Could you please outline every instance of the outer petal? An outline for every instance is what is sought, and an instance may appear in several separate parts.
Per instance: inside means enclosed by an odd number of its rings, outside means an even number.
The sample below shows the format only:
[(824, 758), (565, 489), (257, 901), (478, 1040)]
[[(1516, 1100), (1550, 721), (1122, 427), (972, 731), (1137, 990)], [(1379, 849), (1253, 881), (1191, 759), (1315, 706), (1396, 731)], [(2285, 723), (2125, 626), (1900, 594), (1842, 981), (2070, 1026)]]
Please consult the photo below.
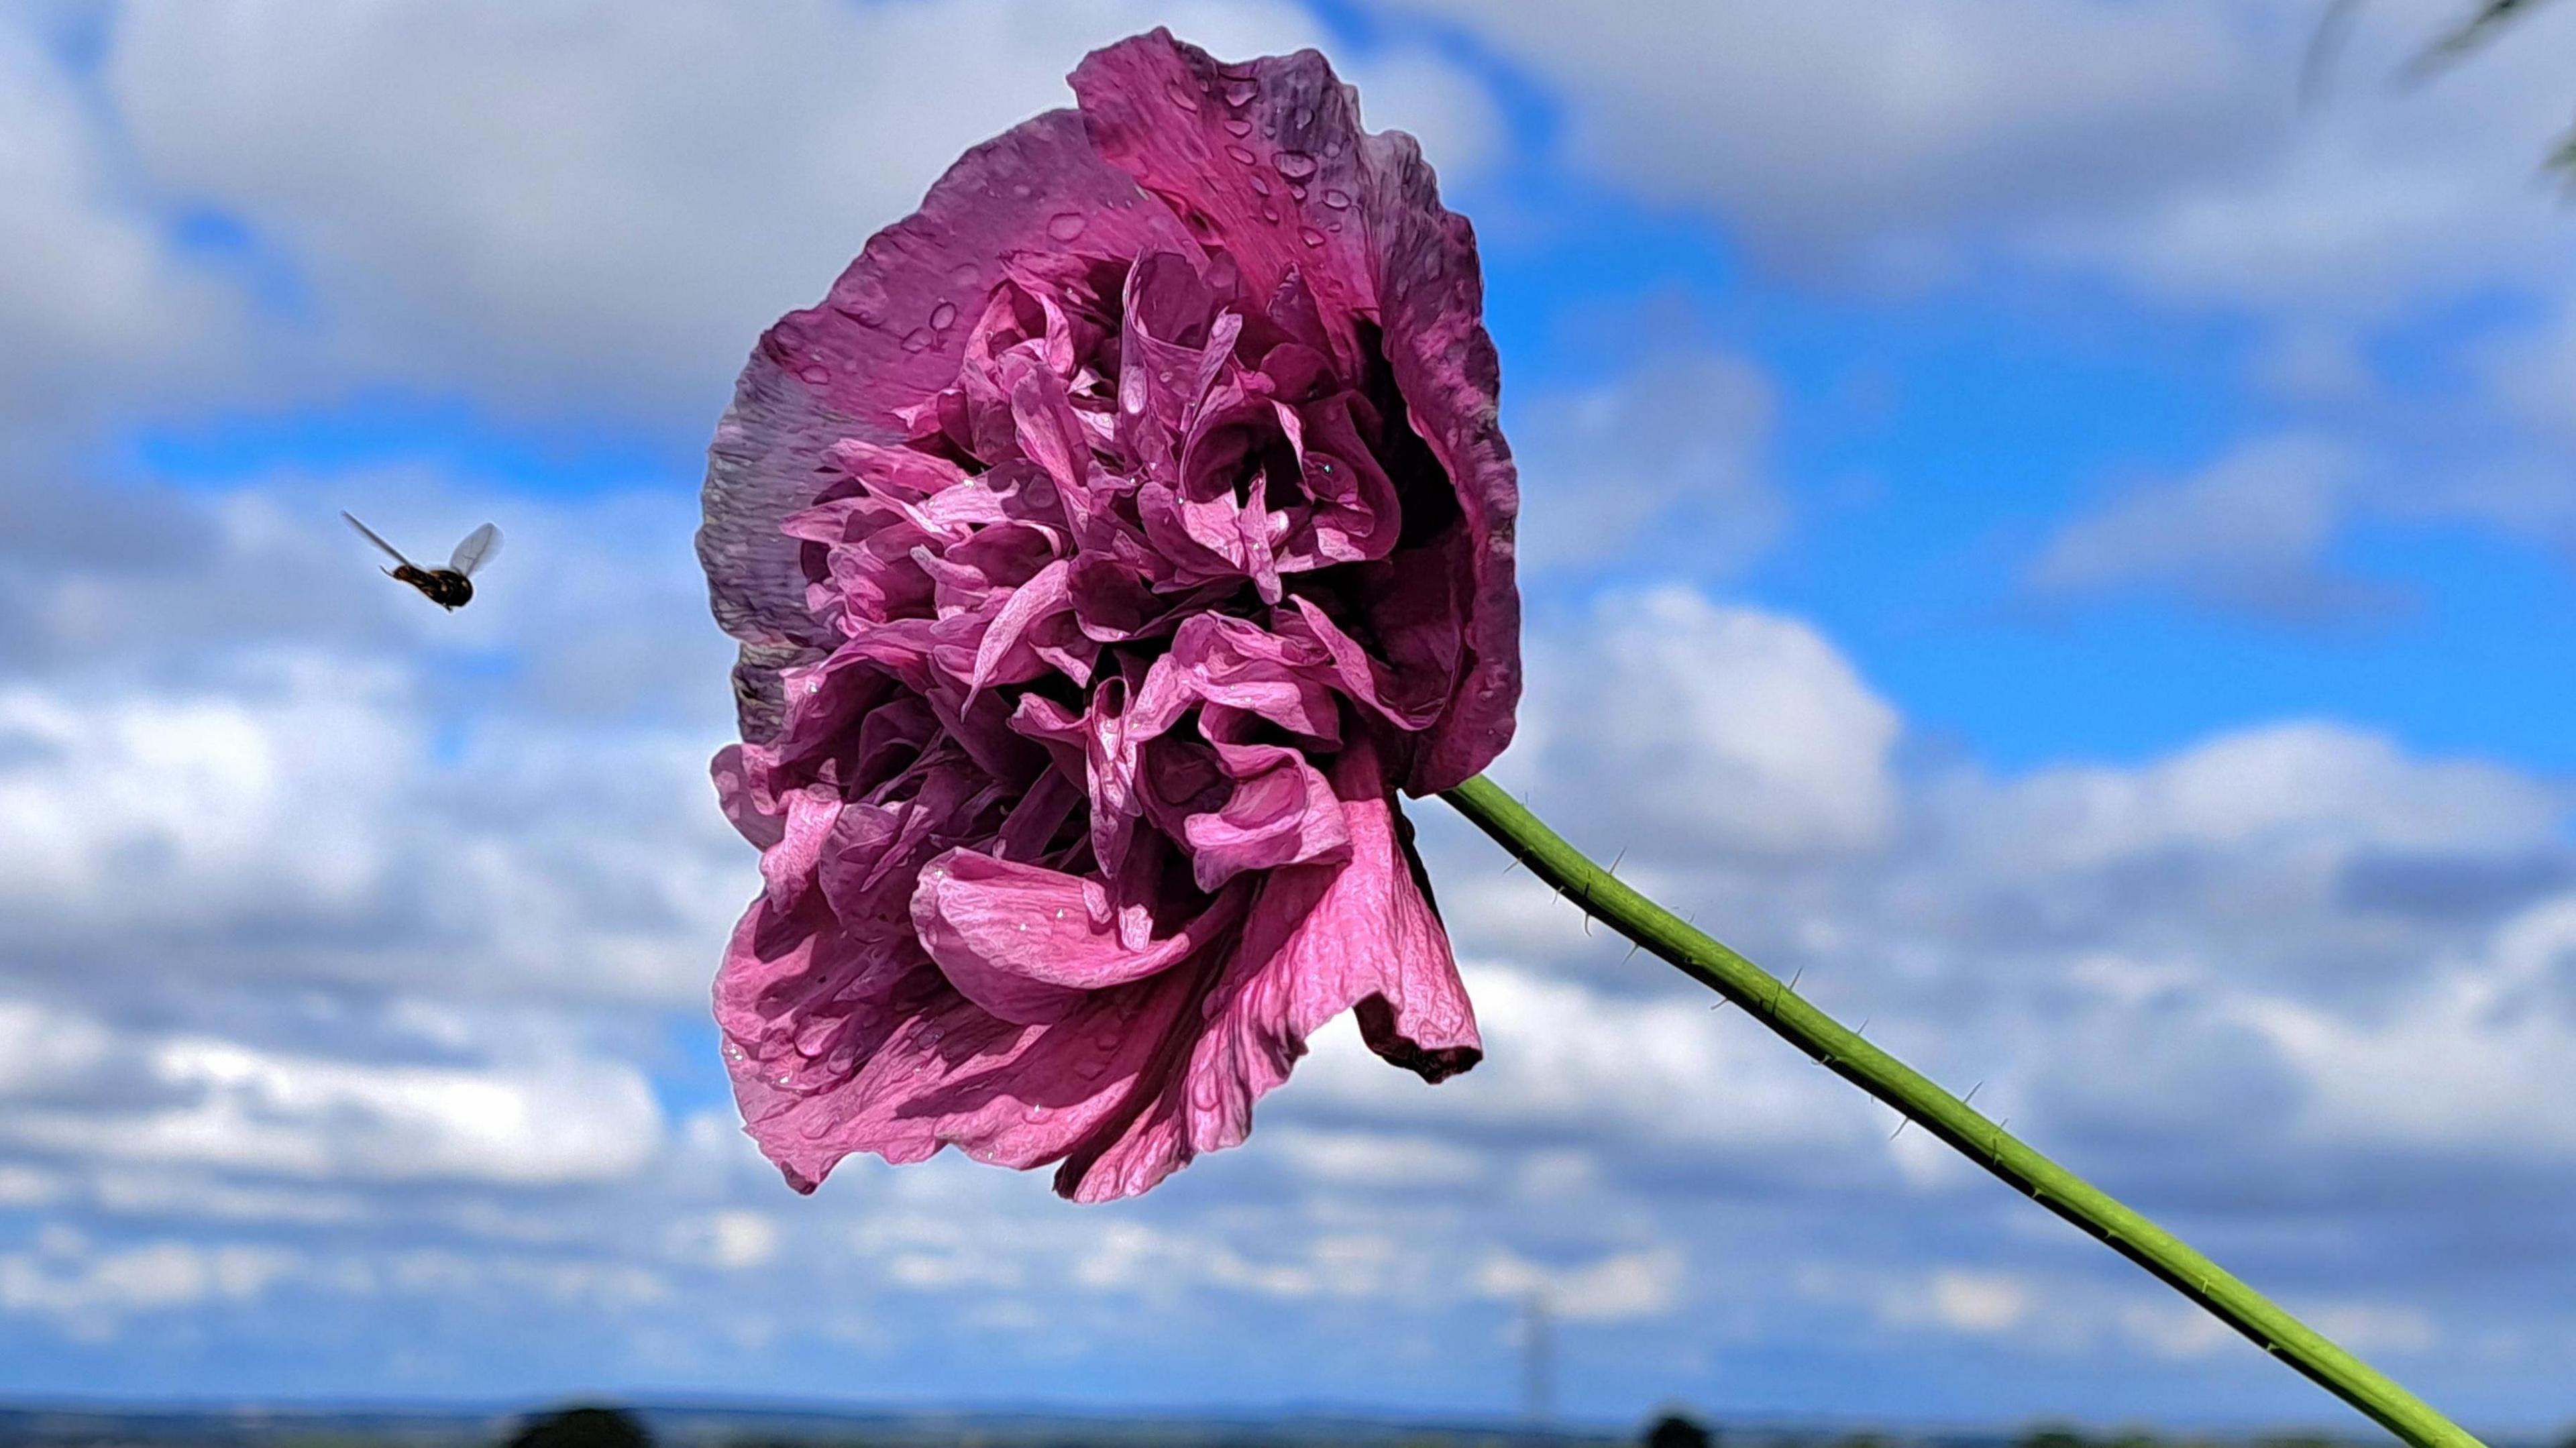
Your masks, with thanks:
[(746, 742), (761, 744), (775, 727), (776, 669), (836, 643), (808, 611), (805, 586), (821, 577), (818, 553), (781, 531), (786, 518), (815, 503), (837, 472), (816, 466), (846, 439), (891, 446), (907, 435), (898, 414), (927, 400), (956, 379), (968, 331), (1015, 257), (1043, 253), (1052, 265), (1079, 266), (1084, 259), (1123, 263), (1148, 250), (1197, 255), (1197, 244), (1167, 209), (1146, 203), (1131, 178), (1100, 160), (1074, 112), (1044, 113), (966, 154), (930, 191), (920, 211), (872, 237), (820, 307), (788, 315), (766, 333), (743, 373), (710, 449), (699, 550), (719, 623), (746, 646), (739, 674)]
[[(1428, 794), (1462, 782), (1488, 765), (1510, 741), (1521, 686), (1519, 604), (1515, 575), (1516, 471), (1499, 424), (1499, 360), (1481, 319), (1482, 285), (1471, 225), (1440, 207), (1435, 178), (1412, 137), (1397, 131), (1364, 137), (1384, 349), (1412, 425), (1454, 486), (1459, 516), (1432, 544), (1449, 563), (1463, 611), (1465, 659), (1448, 712), (1414, 762), (1407, 789)], [(1416, 520), (1407, 516), (1408, 542)]]
[(818, 913), (783, 918), (757, 903), (737, 931), (716, 984), (717, 1014), (726, 1036), (725, 1054), (747, 1130), (796, 1191), (811, 1192), (844, 1156), (866, 1151), (898, 1164), (920, 1161), (953, 1144), (978, 1161), (1023, 1169), (1049, 1164), (1131, 1120), (1162, 1086), (1166, 1061), (1202, 989), (1187, 973), (1167, 973), (1130, 986), (1093, 993), (1052, 1025), (1018, 1025), (995, 1018), (950, 988), (936, 966), (918, 954), (854, 957)]
[(1268, 875), (1244, 925), (1242, 942), (1198, 1009), (1205, 1023), (1185, 1055), (1175, 1053), (1138, 1116), (1113, 1138), (1079, 1148), (1058, 1171), (1057, 1190), (1082, 1202), (1141, 1194), (1199, 1154), (1240, 1144), (1250, 1132), (1253, 1101), (1285, 1081), (1313, 1031), (1344, 1010), (1357, 1008), (1364, 1037), (1378, 1054), (1435, 1082), (1472, 1067), (1481, 1057), (1481, 1041), (1446, 938), (1415, 876), (1401, 821), (1369, 744), (1362, 737), (1343, 753), (1333, 773), (1351, 835), (1349, 864), (1288, 867)]
[(1370, 238), (1356, 202), (1365, 190), (1357, 98), (1313, 49), (1227, 66), (1161, 28), (1091, 53), (1069, 78), (1099, 151), (1182, 216), (1202, 218), (1211, 243), (1233, 256), (1248, 294), (1266, 298), (1296, 271), (1314, 295), (1337, 354), (1355, 375), (1362, 358), (1354, 322), (1376, 312)]

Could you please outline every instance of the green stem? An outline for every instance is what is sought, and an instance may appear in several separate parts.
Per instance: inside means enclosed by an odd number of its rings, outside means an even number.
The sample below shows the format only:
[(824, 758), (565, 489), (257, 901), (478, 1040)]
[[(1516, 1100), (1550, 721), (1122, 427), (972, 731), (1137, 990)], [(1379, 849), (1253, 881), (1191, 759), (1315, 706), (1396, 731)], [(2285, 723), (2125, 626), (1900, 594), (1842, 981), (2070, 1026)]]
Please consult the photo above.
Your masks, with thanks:
[(1652, 902), (1580, 853), (1491, 780), (1480, 776), (1444, 793), (1446, 799), (1552, 888), (1622, 935), (1731, 1000), (1799, 1049), (1944, 1141), (2003, 1181), (2102, 1241), (2402, 1439), (2421, 1448), (2480, 1448), (2478, 1439), (2151, 1221), (2057, 1164), (1919, 1073), (1823, 1013), (1755, 964)]

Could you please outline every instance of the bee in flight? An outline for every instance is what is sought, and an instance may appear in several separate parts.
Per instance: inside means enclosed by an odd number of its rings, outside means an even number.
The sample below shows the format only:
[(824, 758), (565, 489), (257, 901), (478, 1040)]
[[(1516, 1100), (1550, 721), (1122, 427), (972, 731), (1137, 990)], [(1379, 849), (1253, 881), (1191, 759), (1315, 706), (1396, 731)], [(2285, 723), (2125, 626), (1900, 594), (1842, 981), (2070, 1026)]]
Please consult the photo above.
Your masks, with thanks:
[(490, 523), (479, 526), (456, 546), (446, 567), (429, 569), (419, 567), (345, 510), (341, 515), (355, 529), (396, 561), (397, 567), (384, 570), (391, 578), (414, 587), (430, 600), (451, 611), (467, 604), (474, 594), (471, 577), (497, 553), (502, 538), (498, 529)]

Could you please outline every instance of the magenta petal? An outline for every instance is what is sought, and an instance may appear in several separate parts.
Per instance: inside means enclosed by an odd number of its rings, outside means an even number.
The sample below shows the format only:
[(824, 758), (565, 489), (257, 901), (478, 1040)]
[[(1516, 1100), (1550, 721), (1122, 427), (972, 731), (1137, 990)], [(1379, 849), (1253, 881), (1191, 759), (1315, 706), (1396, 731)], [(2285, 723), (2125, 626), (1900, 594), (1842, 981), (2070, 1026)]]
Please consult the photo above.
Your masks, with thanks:
[(1445, 210), (1409, 138), (1360, 131), (1356, 98), (1313, 52), (1226, 66), (1158, 31), (1092, 55), (1073, 79), (1083, 110), (1039, 117), (961, 159), (913, 216), (872, 238), (820, 307), (788, 315), (762, 338), (711, 449), (700, 547), (718, 620), (742, 643), (734, 680), (744, 739), (714, 765), (722, 808), (761, 853), (762, 889), (727, 950), (714, 1002), (745, 1126), (795, 1187), (808, 1190), (850, 1152), (915, 1162), (948, 1145), (1011, 1168), (1058, 1164), (1058, 1189), (1089, 1201), (1136, 1192), (1249, 1130), (1253, 1100), (1283, 1080), (1314, 1028), (1348, 1008), (1373, 1049), (1435, 1080), (1477, 1059), (1475, 1025), (1408, 845), (1396, 792), (1439, 788), (1481, 768), (1508, 741), (1518, 681), (1512, 466), (1499, 434), (1471, 233)]
[[(785, 519), (815, 502), (824, 475), (814, 462), (846, 439), (891, 446), (907, 439), (898, 414), (934, 395), (956, 375), (965, 329), (1003, 275), (1000, 258), (1030, 248), (1121, 263), (1149, 250), (1194, 254), (1198, 245), (1169, 210), (1142, 204), (1132, 178), (1100, 160), (1077, 113), (1046, 112), (968, 153), (931, 188), (920, 211), (871, 238), (820, 307), (788, 315), (764, 336), (737, 384), (736, 395), (711, 444), (698, 546), (719, 624), (744, 644), (745, 697), (773, 698), (779, 663), (838, 642), (817, 626), (805, 605), (804, 587), (813, 577), (801, 542), (781, 531)], [(1080, 221), (1071, 240), (1058, 237), (1068, 216)]]
[(958, 849), (941, 856), (924, 869), (911, 911), (922, 942), (958, 991), (998, 1018), (1019, 1023), (1044, 1023), (1068, 1015), (1089, 993), (1145, 979), (1187, 959), (1224, 934), (1241, 914), (1242, 892), (1228, 892), (1170, 934), (1137, 949), (1124, 944), (1111, 924), (1111, 906), (1100, 884), (1056, 871)]
[(1247, 292), (1266, 297), (1294, 271), (1314, 293), (1336, 350), (1347, 363), (1359, 360), (1354, 322), (1377, 308), (1364, 218), (1350, 215), (1366, 188), (1356, 94), (1340, 83), (1322, 56), (1310, 50), (1226, 67), (1160, 29), (1093, 52), (1070, 77), (1099, 152), (1180, 213), (1204, 215), (1241, 272)]
[(1250, 1134), (1253, 1102), (1285, 1081), (1312, 1033), (1341, 1012), (1356, 1008), (1365, 1040), (1379, 1055), (1434, 1082), (1472, 1067), (1481, 1057), (1481, 1041), (1442, 928), (1415, 880), (1395, 803), (1378, 792), (1377, 761), (1364, 743), (1346, 752), (1336, 774), (1351, 832), (1350, 863), (1281, 869), (1267, 876), (1245, 922), (1239, 946), (1200, 1008), (1207, 1025), (1185, 1058), (1172, 1062), (1152, 1101), (1116, 1139), (1066, 1160), (1057, 1188), (1080, 1202), (1103, 1201), (1142, 1193), (1199, 1154), (1238, 1145)]

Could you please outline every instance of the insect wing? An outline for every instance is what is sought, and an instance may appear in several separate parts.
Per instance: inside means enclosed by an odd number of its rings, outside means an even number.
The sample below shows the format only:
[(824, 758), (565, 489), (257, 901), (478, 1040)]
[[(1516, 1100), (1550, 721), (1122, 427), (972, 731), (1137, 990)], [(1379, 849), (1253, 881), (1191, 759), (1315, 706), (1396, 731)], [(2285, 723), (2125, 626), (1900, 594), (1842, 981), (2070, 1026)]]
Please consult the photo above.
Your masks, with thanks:
[(349, 513), (343, 510), (342, 516), (349, 525), (373, 543), (398, 563), (406, 567), (412, 566), (409, 560), (390, 544)]
[(452, 555), (448, 566), (450, 570), (470, 577), (498, 552), (502, 540), (500, 532), (495, 525), (487, 523), (477, 528), (458, 544)]

